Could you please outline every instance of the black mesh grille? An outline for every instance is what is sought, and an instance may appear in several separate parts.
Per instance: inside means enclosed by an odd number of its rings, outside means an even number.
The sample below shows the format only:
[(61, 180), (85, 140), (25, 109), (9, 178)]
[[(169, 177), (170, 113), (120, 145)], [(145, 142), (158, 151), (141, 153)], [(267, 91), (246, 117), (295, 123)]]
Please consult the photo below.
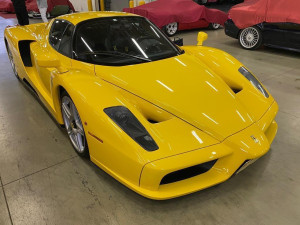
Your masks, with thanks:
[(160, 184), (167, 184), (172, 183), (186, 179), (199, 175), (206, 172), (211, 169), (216, 162), (218, 160), (214, 160), (209, 162), (208, 162), (190, 167), (176, 171), (173, 172), (163, 177)]

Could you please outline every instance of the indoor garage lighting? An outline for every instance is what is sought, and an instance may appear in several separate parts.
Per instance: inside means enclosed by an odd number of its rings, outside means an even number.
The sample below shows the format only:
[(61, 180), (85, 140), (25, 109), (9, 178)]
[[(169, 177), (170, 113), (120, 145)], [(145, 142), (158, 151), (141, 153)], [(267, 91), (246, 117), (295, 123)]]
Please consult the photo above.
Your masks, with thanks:
[(136, 41), (135, 39), (131, 38), (133, 42), (143, 55), (145, 58), (149, 58), (148, 57), (141, 47), (140, 46)]

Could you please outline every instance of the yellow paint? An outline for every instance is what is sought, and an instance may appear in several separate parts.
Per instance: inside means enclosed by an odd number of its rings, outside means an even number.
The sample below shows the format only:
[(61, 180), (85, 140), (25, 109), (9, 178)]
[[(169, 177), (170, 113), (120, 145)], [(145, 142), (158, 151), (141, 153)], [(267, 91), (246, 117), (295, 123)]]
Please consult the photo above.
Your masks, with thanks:
[[(5, 29), (5, 38), (12, 52), (18, 73), (21, 79), (26, 79), (37, 92), (41, 100), (59, 124), (63, 123), (60, 105), (60, 88), (66, 89), (77, 107), (82, 121), (86, 122), (84, 127), (92, 161), (126, 186), (146, 197), (154, 199), (168, 199), (191, 193), (218, 184), (230, 178), (245, 160), (256, 159), (267, 153), (277, 131), (277, 124), (274, 120), (278, 110), (278, 106), (273, 97), (266, 98), (237, 71), (243, 64), (230, 55), (220, 50), (203, 46), (189, 46), (181, 47), (186, 51), (182, 55), (162, 60), (129, 66), (115, 67), (94, 65), (70, 59), (56, 52), (48, 43), (48, 34), (53, 21), (48, 24), (39, 24)], [(144, 150), (121, 129), (104, 113), (103, 109), (120, 105), (127, 107), (143, 125), (160, 148), (152, 153)], [(205, 173), (188, 179), (169, 184), (160, 185), (161, 179), (169, 173), (209, 161), (218, 159), (212, 169)], [(75, 25), (84, 20), (100, 17), (123, 16), (132, 14), (107, 12), (88, 12), (62, 16), (58, 18), (67, 20)], [(31, 40), (30, 48), (33, 67), (24, 67), (18, 49), (18, 40)], [(240, 90), (236, 95), (231, 89)], [(154, 120), (159, 123), (151, 123), (147, 120)]]
[(93, 11), (92, 0), (87, 0), (88, 8), (89, 11)]
[(143, 1), (139, 1), (139, 5), (144, 5), (145, 3), (145, 1), (141, 0)]
[(202, 46), (204, 41), (207, 40), (208, 36), (205, 32), (200, 32), (198, 33), (197, 42), (197, 46)]
[(105, 11), (105, 7), (104, 0), (100, 0), (100, 11)]
[(135, 1), (131, 0), (129, 2), (129, 7), (132, 8), (134, 7), (134, 2)]

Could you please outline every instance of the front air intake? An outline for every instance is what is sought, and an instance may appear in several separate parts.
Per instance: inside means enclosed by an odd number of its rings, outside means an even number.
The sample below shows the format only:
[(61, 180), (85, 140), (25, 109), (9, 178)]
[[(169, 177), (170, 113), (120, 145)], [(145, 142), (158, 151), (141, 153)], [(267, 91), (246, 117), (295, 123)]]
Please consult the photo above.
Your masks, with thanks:
[(232, 90), (236, 95), (238, 93), (243, 89), (239, 88), (231, 88)]
[(208, 171), (213, 167), (217, 160), (213, 160), (205, 163), (196, 165), (191, 167), (186, 168), (170, 173), (163, 177), (163, 178), (160, 183), (160, 185), (172, 183), (187, 179), (204, 173)]

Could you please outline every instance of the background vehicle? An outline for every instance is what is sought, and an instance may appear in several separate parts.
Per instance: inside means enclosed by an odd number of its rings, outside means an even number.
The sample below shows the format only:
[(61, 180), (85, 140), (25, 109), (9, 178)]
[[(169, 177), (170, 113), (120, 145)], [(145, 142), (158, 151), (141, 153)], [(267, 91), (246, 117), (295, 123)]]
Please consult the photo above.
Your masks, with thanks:
[(274, 119), (278, 109), (277, 104), (272, 96), (249, 70), (235, 58), (220, 50), (202, 46), (202, 42), (208, 37), (205, 33), (199, 33), (197, 46), (187, 46), (180, 48), (172, 43), (159, 29), (145, 18), (131, 14), (112, 12), (88, 12), (64, 15), (45, 23), (5, 28), (4, 38), (9, 58), (16, 77), (31, 88), (58, 123), (65, 126), (69, 138), (76, 152), (81, 156), (90, 157), (91, 161), (125, 185), (143, 196), (154, 199), (168, 199), (191, 193), (223, 182), (268, 152), (277, 130), (277, 124)]
[[(75, 10), (72, 4), (69, 0), (47, 0), (48, 4), (48, 8), (47, 10), (48, 16), (57, 16), (62, 15), (68, 13), (75, 12)], [(40, 15), (37, 4), (36, 0), (26, 0), (26, 6), (28, 13), (30, 17), (39, 17)], [(14, 13), (14, 8), (11, 0), (1, 0), (0, 9), (0, 11), (11, 13)], [(61, 13), (56, 13), (59, 12)]]
[(300, 51), (300, 14), (298, 13), (300, 9), (300, 4), (295, 1), (285, 1), (281, 0), (276, 2), (264, 0), (255, 0), (253, 1), (247, 1), (232, 8), (229, 12), (230, 19), (225, 23), (225, 33), (229, 36), (238, 39), (240, 44), (243, 48), (251, 50), (256, 49), (263, 45), (297, 51)]
[(229, 3), (233, 3), (235, 4), (243, 2), (245, 0), (193, 0), (199, 4), (205, 5), (211, 3), (224, 3), (228, 2)]
[(199, 28), (205, 28), (218, 29), (228, 19), (227, 14), (219, 10), (213, 9), (209, 9), (204, 6), (199, 5), (191, 0), (174, 0), (170, 1), (166, 0), (157, 0), (157, 1), (133, 8), (127, 8), (123, 9), (123, 11), (132, 13), (143, 16), (147, 18), (156, 25), (160, 28), (163, 29), (168, 36), (174, 36), (178, 31), (183, 30)]

